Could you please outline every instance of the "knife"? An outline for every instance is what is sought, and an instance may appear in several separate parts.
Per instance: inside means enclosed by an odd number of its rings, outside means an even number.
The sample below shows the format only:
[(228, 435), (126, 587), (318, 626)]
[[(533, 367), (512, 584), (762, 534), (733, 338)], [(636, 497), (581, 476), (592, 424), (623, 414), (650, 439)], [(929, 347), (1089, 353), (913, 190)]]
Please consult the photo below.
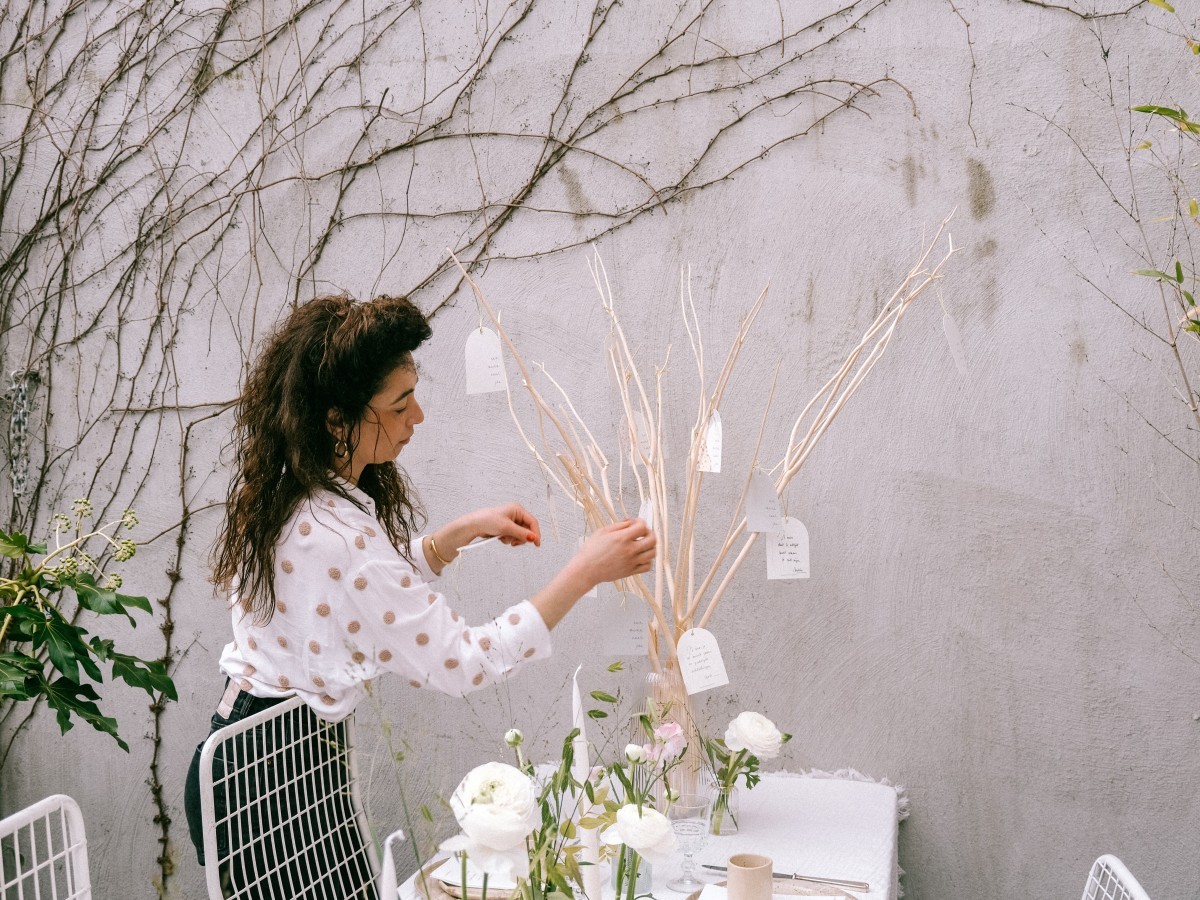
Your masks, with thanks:
[[(805, 881), (846, 887), (863, 892), (870, 892), (870, 886), (867, 882), (801, 875), (797, 873), (772, 873), (772, 878), (795, 880)], [(728, 872), (727, 867), (708, 864), (702, 864), (702, 868), (723, 872)]]

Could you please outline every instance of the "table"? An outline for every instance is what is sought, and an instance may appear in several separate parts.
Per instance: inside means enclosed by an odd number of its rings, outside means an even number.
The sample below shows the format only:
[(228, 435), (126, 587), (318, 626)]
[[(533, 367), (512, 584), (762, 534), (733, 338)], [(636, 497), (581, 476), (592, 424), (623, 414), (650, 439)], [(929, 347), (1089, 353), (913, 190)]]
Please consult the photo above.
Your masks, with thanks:
[[(698, 864), (724, 865), (732, 853), (753, 852), (771, 857), (775, 872), (790, 872), (869, 882), (870, 892), (848, 892), (851, 896), (873, 900), (897, 900), (899, 876), (897, 845), (900, 799), (896, 787), (864, 780), (775, 773), (764, 775), (760, 784), (751, 791), (741, 788), (738, 835), (714, 836), (696, 858)], [(652, 892), (656, 900), (681, 900), (685, 895), (667, 889), (665, 883), (678, 875), (680, 861), (654, 867)], [(421, 900), (413, 876), (399, 889), (400, 900)], [(611, 891), (606, 863), (602, 881)], [(829, 893), (844, 896), (839, 889)]]
[[(741, 789), (738, 835), (713, 837), (696, 858), (698, 863), (724, 865), (732, 853), (755, 852), (771, 857), (775, 872), (791, 872), (868, 882), (872, 888), (869, 893), (848, 892), (854, 896), (895, 900), (899, 892), (898, 839), (899, 797), (895, 787), (873, 782), (844, 778), (767, 774), (754, 790)], [(665, 889), (665, 883), (678, 874), (679, 863), (655, 868), (653, 893), (658, 900), (676, 900), (684, 895)]]

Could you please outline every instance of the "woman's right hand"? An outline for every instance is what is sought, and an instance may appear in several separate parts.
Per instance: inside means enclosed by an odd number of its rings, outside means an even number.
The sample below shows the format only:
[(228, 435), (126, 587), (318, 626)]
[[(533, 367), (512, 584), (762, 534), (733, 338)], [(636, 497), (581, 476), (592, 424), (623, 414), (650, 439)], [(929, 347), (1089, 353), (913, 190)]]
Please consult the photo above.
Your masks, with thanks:
[(644, 520), (635, 518), (607, 525), (593, 533), (579, 550), (572, 561), (593, 584), (614, 581), (649, 572), (653, 567), (656, 549), (656, 536)]

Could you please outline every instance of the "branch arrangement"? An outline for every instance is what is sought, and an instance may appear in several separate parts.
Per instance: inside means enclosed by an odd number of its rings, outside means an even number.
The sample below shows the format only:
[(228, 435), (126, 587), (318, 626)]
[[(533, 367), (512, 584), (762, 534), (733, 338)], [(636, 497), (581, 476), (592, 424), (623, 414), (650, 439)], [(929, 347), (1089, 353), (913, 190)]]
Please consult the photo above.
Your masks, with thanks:
[[(621, 586), (642, 599), (650, 610), (649, 658), (656, 672), (675, 657), (677, 640), (692, 627), (706, 627), (759, 536), (748, 531), (744, 507), (752, 476), (758, 464), (779, 371), (777, 367), (742, 492), (716, 556), (707, 567), (696, 562), (696, 516), (705, 472), (701, 470), (708, 424), (721, 405), (738, 360), (768, 293), (765, 288), (744, 316), (712, 390), (706, 389), (704, 347), (688, 281), (681, 285), (680, 307), (698, 373), (698, 404), (684, 471), (685, 488), (681, 508), (673, 511), (668, 500), (668, 472), (663, 451), (665, 359), (651, 380), (639, 371), (618, 317), (608, 276), (598, 254), (588, 264), (603, 306), (611, 322), (611, 335), (605, 353), (616, 384), (623, 417), (624, 453), (634, 477), (639, 501), (650, 504), (660, 545), (652, 581), (638, 575)], [(511, 390), (507, 392), (510, 413), (521, 438), (549, 480), (583, 511), (587, 527), (594, 530), (630, 515), (612, 482), (609, 459), (563, 387), (542, 368), (542, 374), (558, 398), (552, 403), (535, 384), (531, 370), (480, 287), (460, 262), (459, 269), (514, 359), (536, 414), (536, 436), (531, 436), (518, 417)], [(882, 357), (908, 307), (940, 278), (955, 248), (947, 229), (949, 215), (839, 368), (796, 417), (783, 455), (770, 471), (777, 494), (783, 494), (843, 408)]]

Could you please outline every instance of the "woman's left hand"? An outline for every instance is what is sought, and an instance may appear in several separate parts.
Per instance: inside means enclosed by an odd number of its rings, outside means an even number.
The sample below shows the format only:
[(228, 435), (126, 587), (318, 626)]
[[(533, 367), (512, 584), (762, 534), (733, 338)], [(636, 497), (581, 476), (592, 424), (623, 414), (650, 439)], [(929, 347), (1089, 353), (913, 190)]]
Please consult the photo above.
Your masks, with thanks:
[(473, 534), (472, 539), (498, 537), (505, 545), (514, 546), (532, 543), (539, 548), (541, 539), (539, 523), (534, 515), (516, 502), (502, 506), (481, 509), (462, 517), (469, 521)]

